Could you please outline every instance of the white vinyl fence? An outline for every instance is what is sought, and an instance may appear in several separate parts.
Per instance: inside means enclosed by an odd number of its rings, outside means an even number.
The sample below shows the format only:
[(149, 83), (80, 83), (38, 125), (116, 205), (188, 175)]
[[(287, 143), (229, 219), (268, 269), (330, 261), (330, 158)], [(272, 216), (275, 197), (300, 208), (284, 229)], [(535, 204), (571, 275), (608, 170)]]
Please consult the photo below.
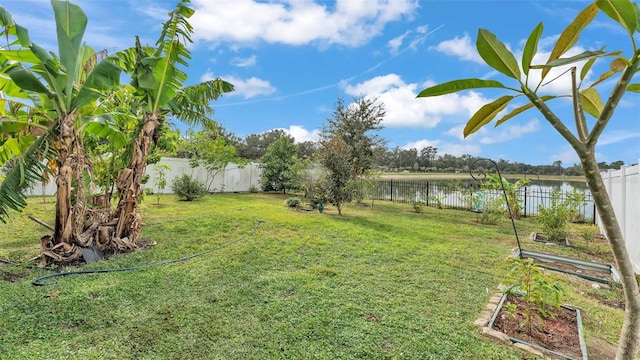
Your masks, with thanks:
[[(229, 164), (225, 169), (218, 172), (212, 177), (207, 175), (207, 171), (203, 167), (191, 168), (187, 159), (179, 158), (162, 158), (158, 164), (164, 164), (168, 165), (170, 169), (166, 172), (165, 177), (167, 184), (161, 193), (172, 193), (171, 186), (174, 179), (185, 174), (189, 175), (205, 184), (208, 188), (208, 192), (248, 192), (252, 186), (260, 191), (260, 180), (262, 171), (258, 163), (250, 163), (240, 169), (236, 164)], [(56, 193), (55, 179), (51, 179), (45, 186), (38, 185), (26, 190), (26, 194), (30, 196), (53, 195)], [(145, 189), (149, 189), (156, 193), (157, 191), (154, 185), (154, 178), (157, 177), (156, 164), (147, 165), (146, 174), (150, 176), (148, 181), (145, 185)]]
[(609, 195), (624, 237), (627, 249), (631, 258), (635, 272), (640, 274), (640, 167), (640, 163), (632, 166), (623, 165), (620, 170), (609, 170), (602, 173), (603, 180), (607, 191)]
[(156, 168), (158, 164), (164, 164), (168, 165), (170, 169), (166, 172), (165, 178), (167, 182), (167, 187), (161, 192), (166, 193), (172, 193), (171, 186), (173, 180), (185, 174), (189, 175), (205, 184), (209, 192), (248, 192), (252, 186), (260, 191), (260, 180), (262, 171), (258, 163), (250, 163), (240, 169), (236, 164), (228, 164), (226, 168), (213, 174), (208, 174), (204, 167), (191, 168), (188, 159), (178, 158), (161, 158), (160, 163), (147, 166), (146, 173), (151, 177), (144, 188), (152, 188), (155, 193), (157, 190), (153, 185), (153, 181), (157, 174)]

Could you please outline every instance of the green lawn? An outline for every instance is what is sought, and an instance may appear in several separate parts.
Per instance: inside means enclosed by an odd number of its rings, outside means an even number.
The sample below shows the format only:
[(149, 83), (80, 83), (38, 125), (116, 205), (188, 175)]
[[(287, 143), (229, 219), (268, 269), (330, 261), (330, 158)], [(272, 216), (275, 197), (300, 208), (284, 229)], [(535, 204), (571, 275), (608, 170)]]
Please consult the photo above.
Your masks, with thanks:
[[(478, 328), (472, 325), (505, 273), (499, 267), (516, 245), (511, 225), (505, 218), (498, 226), (476, 224), (473, 212), (427, 208), (423, 214), (412, 213), (410, 205), (376, 201), (374, 208), (347, 204), (342, 217), (330, 206), (324, 213), (288, 210), (283, 204), (284, 195), (246, 194), (216, 194), (195, 202), (180, 202), (173, 196), (163, 196), (159, 206), (151, 196), (143, 206), (144, 239), (158, 242), (156, 246), (81, 267), (87, 269), (129, 267), (177, 258), (213, 248), (244, 237), (240, 242), (185, 262), (135, 271), (63, 277), (53, 286), (35, 287), (30, 282), (46, 271), (1, 264), (0, 297), (2, 339), (0, 349), (1, 359), (429, 359), (521, 359), (521, 351), (481, 336)], [(607, 307), (592, 298), (595, 294), (606, 297), (618, 296), (612, 290), (593, 290), (589, 283), (563, 278), (561, 282), (569, 292), (567, 301), (582, 309), (589, 346), (617, 341), (623, 311)], [(8, 224), (0, 225), (0, 257), (22, 262), (38, 255), (39, 238), (48, 231), (25, 217), (29, 214), (52, 224), (54, 205), (33, 197), (24, 214), (12, 216)], [(528, 218), (517, 223), (524, 244), (532, 243), (525, 236), (536, 227)], [(263, 221), (253, 234), (257, 219)]]

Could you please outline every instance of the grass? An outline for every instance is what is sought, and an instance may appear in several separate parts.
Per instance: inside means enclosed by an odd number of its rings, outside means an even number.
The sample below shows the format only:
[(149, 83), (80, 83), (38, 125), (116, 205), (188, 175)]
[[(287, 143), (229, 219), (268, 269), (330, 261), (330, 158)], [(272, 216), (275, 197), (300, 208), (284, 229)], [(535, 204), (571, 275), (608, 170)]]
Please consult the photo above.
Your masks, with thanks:
[[(423, 214), (412, 213), (410, 205), (376, 201), (375, 208), (347, 205), (342, 217), (331, 206), (323, 213), (289, 210), (282, 204), (286, 196), (262, 194), (216, 194), (195, 202), (180, 202), (173, 196), (163, 196), (159, 206), (152, 198), (143, 203), (144, 239), (157, 242), (157, 246), (83, 266), (82, 270), (127, 267), (182, 257), (241, 239), (238, 243), (187, 261), (137, 271), (63, 277), (53, 286), (33, 287), (31, 281), (46, 271), (4, 264), (0, 266), (2, 278), (16, 281), (0, 281), (0, 327), (3, 331), (0, 352), (2, 359), (49, 358), (82, 359), (279, 359), (283, 358), (358, 359), (521, 359), (519, 351), (481, 336), (472, 324), (505, 274), (499, 267), (516, 245), (510, 223), (505, 218), (497, 225), (478, 225), (472, 212), (428, 208)], [(32, 198), (24, 214), (13, 216), (7, 225), (0, 226), (0, 257), (22, 262), (38, 255), (39, 237), (48, 231), (26, 218), (29, 213), (49, 223), (53, 223), (53, 204), (42, 204), (41, 198)], [(588, 343), (615, 342), (622, 322), (622, 311), (603, 306), (589, 294), (595, 291), (587, 283), (561, 277), (570, 303), (582, 309)], [(528, 219), (517, 222), (522, 239), (537, 226)], [(263, 221), (252, 235), (257, 219)]]

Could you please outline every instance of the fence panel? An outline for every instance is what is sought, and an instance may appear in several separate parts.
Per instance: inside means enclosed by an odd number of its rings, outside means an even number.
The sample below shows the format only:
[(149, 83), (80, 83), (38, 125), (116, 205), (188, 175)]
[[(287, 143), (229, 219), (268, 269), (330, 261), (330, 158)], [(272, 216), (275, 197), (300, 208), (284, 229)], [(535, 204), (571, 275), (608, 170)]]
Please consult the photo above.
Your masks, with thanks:
[[(445, 180), (407, 180), (386, 179), (378, 181), (373, 195), (375, 200), (385, 200), (408, 203), (415, 201), (423, 203), (429, 206), (439, 206), (445, 208), (468, 210), (474, 209), (472, 198), (473, 194), (479, 191), (489, 198), (496, 198), (504, 195), (498, 190), (490, 190), (482, 189), (478, 183), (474, 182), (449, 181)], [(539, 206), (550, 207), (553, 189), (539, 186), (529, 186), (518, 189), (518, 195), (521, 200), (522, 212), (523, 216), (537, 215)], [(577, 207), (577, 221), (594, 222), (594, 207), (590, 191), (577, 191), (578, 195), (583, 193), (585, 202)], [(564, 191), (560, 193), (560, 200), (564, 201), (575, 193)]]

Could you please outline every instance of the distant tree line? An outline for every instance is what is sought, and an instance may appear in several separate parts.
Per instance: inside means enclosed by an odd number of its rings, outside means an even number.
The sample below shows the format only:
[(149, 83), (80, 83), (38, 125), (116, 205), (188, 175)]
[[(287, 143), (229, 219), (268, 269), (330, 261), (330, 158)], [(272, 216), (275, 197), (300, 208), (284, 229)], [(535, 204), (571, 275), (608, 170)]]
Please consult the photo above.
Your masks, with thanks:
[[(376, 137), (369, 144), (365, 144), (359, 151), (365, 152), (368, 163), (367, 168), (371, 167), (384, 172), (447, 172), (451, 173), (464, 171), (465, 168), (479, 158), (468, 154), (457, 156), (449, 154), (438, 154), (438, 148), (431, 146), (426, 147), (419, 150), (415, 148), (406, 149), (397, 147), (393, 148), (386, 148), (383, 139)], [(235, 147), (237, 157), (246, 161), (253, 161), (260, 162), (267, 152), (270, 145), (275, 143), (282, 139), (286, 139), (295, 146), (295, 153), (298, 159), (314, 160), (320, 153), (321, 142), (307, 141), (296, 143), (293, 137), (284, 130), (277, 129), (258, 134), (251, 134), (241, 138), (223, 128), (219, 127), (215, 131), (205, 130), (211, 139), (224, 139), (226, 144)], [(584, 174), (581, 165), (563, 166), (562, 161), (558, 160), (548, 165), (534, 165), (502, 159), (496, 160), (501, 172), (508, 174), (530, 174), (580, 176)], [(185, 136), (179, 138), (177, 146), (172, 147), (173, 152), (164, 152), (164, 156), (171, 156), (189, 158), (195, 155), (192, 142), (202, 140), (191, 131)], [(618, 160), (610, 163), (602, 162), (598, 163), (600, 170), (619, 169), (625, 162)], [(349, 131), (338, 128), (338, 132)], [(350, 140), (357, 143), (357, 139)], [(347, 128), (350, 124), (344, 124)]]

